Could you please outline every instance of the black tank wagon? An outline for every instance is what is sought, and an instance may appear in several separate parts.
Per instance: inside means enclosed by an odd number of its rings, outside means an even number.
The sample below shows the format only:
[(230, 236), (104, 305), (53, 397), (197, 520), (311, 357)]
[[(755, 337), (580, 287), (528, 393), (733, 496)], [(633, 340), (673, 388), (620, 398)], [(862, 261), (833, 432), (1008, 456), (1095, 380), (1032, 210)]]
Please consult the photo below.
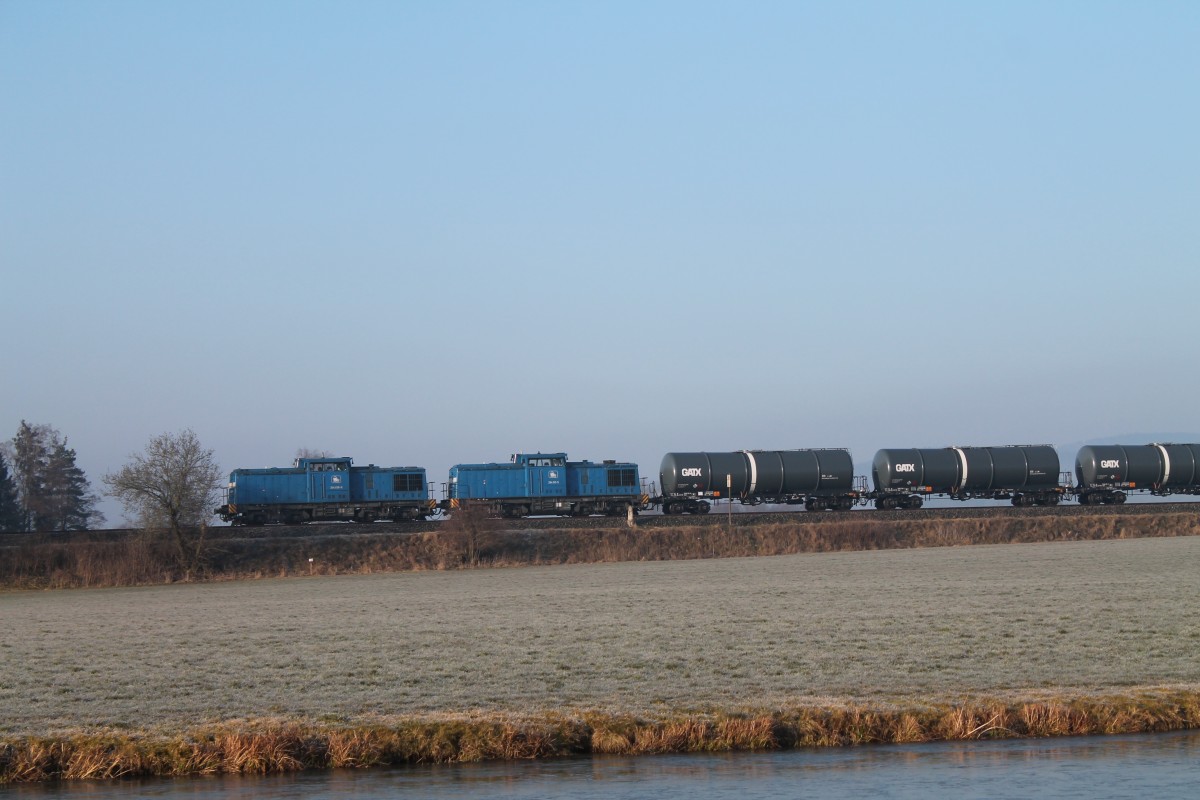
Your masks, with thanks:
[(859, 501), (860, 493), (855, 490), (853, 462), (849, 451), (842, 449), (803, 449), (799, 450), (751, 450), (732, 452), (710, 452), (667, 453), (661, 462), (660, 473), (663, 512), (667, 514), (708, 513), (711, 499), (732, 497), (747, 505), (770, 503), (797, 505), (804, 504), (807, 510), (849, 510)]
[(956, 500), (983, 499), (1010, 499), (1015, 506), (1056, 505), (1067, 491), (1059, 483), (1059, 458), (1054, 448), (1048, 445), (994, 447), (952, 447), (937, 449), (882, 449), (876, 453), (871, 474), (875, 490), (872, 494), (877, 509), (921, 508), (924, 496), (944, 495)]
[(1175, 494), (1200, 495), (1200, 444), (1161, 443), (1144, 445), (1098, 445), (1081, 447), (1077, 455), (1075, 469), (1078, 486), (1077, 491), (1080, 504), (1124, 504), (1128, 492), (1145, 490), (1155, 495), (1164, 496)]

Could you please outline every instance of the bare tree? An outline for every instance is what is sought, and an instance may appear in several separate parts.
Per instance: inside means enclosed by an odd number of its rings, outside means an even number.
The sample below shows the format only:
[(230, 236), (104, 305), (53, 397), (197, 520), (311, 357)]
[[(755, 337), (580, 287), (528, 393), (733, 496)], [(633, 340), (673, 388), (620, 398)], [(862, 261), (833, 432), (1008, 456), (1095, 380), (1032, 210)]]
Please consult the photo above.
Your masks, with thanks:
[(162, 532), (175, 546), (179, 562), (187, 577), (204, 568), (207, 561), (206, 536), (220, 489), (222, 474), (211, 450), (204, 448), (195, 434), (189, 429), (177, 434), (165, 433), (150, 440), (143, 453), (131, 455), (131, 461), (115, 473), (105, 475), (103, 480), (111, 495), (121, 501), (127, 512), (148, 530)]

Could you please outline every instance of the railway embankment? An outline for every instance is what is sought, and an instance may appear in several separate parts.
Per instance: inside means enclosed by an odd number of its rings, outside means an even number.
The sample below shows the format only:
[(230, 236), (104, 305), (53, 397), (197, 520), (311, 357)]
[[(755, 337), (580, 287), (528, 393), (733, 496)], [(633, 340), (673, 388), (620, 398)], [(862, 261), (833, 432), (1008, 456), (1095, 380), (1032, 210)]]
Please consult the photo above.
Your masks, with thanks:
[(131, 530), (0, 536), (0, 589), (93, 588), (198, 581), (636, 561), (653, 561), (1035, 542), (1185, 536), (1200, 535), (1200, 506), (1177, 503), (1105, 507), (1009, 508), (955, 508), (897, 512), (716, 514), (684, 517), (641, 516), (632, 529), (621, 520), (607, 518), (502, 520), (463, 515), (456, 519), (414, 523), (345, 524), (211, 528), (206, 563), (203, 572), (184, 574), (177, 568), (167, 543), (150, 533)]

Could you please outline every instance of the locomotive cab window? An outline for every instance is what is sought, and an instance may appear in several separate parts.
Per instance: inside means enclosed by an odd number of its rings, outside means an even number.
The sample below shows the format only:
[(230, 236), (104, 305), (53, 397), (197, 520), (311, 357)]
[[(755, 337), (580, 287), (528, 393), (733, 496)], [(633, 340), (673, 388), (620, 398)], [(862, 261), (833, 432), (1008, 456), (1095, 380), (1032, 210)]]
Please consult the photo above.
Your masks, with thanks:
[(528, 460), (528, 465), (538, 467), (563, 466), (563, 458), (532, 458)]

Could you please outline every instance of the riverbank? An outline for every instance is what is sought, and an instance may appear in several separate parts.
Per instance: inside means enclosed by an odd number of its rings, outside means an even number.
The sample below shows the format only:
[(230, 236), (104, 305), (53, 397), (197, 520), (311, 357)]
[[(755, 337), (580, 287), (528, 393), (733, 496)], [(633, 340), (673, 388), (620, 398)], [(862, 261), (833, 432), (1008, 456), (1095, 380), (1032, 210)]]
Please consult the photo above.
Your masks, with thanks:
[(1200, 690), (1158, 690), (1118, 696), (1026, 702), (986, 700), (945, 707), (883, 710), (863, 707), (810, 707), (764, 713), (716, 714), (653, 720), (602, 715), (526, 717), (470, 716), (396, 720), (352, 727), (298, 721), (264, 720), (210, 727), (175, 736), (110, 730), (53, 738), (21, 738), (0, 743), (0, 783), (230, 774), (261, 774), (313, 769), (336, 769), (468, 761), (532, 759), (598, 754), (628, 755), (775, 750), (814, 747), (1175, 731), (1200, 727)]
[(342, 764), (553, 755), (582, 752), (645, 752), (1021, 735), (1164, 730), (1196, 726), (1200, 671), (1195, 655), (1200, 633), (1200, 537), (1161, 538), (807, 554), (773, 557), (403, 573), (0, 595), (8, 633), (1, 645), (7, 670), (0, 692), (0, 761), (12, 779), (41, 775), (122, 774), (185, 768), (188, 774)]

